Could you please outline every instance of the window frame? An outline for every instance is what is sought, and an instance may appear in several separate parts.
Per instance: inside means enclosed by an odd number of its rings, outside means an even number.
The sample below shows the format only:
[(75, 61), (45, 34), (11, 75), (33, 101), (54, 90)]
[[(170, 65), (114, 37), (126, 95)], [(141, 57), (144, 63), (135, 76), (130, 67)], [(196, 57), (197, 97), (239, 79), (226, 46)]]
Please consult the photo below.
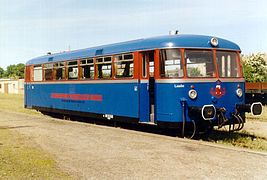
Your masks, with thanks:
[[(89, 80), (94, 80), (95, 78), (95, 73), (96, 69), (95, 62), (95, 58), (91, 57), (86, 58), (80, 59), (79, 68), (79, 73), (80, 71), (79, 77), (80, 75), (80, 80), (84, 80), (82, 81)], [(91, 66), (92, 68), (93, 66), (93, 74), (92, 78), (90, 75), (90, 78), (83, 78), (82, 75), (83, 74), (82, 67), (84, 66), (89, 66), (89, 70)], [(84, 64), (82, 64), (82, 61), (86, 61), (86, 63)], [(89, 60), (92, 60), (91, 64), (90, 62), (88, 63)]]
[[(114, 72), (113, 70), (114, 74), (113, 77), (118, 80), (119, 79), (133, 79), (134, 77), (135, 70), (134, 67), (134, 53), (130, 52), (126, 53), (116, 54), (112, 57), (114, 58), (113, 62)], [(132, 62), (131, 64), (133, 65), (132, 69), (133, 71), (132, 76), (128, 77), (123, 77), (125, 76), (119, 77), (117, 77), (117, 72), (116, 63), (118, 62)], [(127, 55), (131, 55), (132, 57), (132, 59), (129, 59), (125, 60), (125, 56)], [(118, 60), (120, 59), (116, 60), (116, 56), (122, 56), (122, 59), (120, 60)], [(131, 68), (130, 66), (129, 69), (129, 73), (131, 69)]]
[[(54, 64), (57, 64), (56, 68), (53, 64), (53, 80), (56, 81), (61, 81), (66, 80), (66, 62), (64, 61), (57, 61), (59, 62), (54, 62)], [(64, 69), (62, 73), (62, 79), (57, 79), (57, 70), (60, 69), (62, 69), (60, 68)], [(63, 66), (61, 65), (62, 63), (63, 65)]]
[[(159, 75), (158, 75), (160, 79), (182, 79), (186, 77), (186, 73), (184, 59), (184, 54), (183, 50), (185, 49), (182, 48), (161, 48), (163, 49), (159, 49), (159, 64), (157, 68), (159, 69), (158, 72), (159, 70)], [(171, 77), (165, 77), (167, 76), (162, 77), (161, 74), (161, 51), (164, 50), (172, 50), (175, 49), (178, 51), (179, 51), (181, 57), (180, 62), (181, 68), (182, 66), (181, 70), (183, 71), (183, 76)]]
[[(53, 66), (54, 62), (50, 62), (42, 64), (43, 74), (43, 81), (53, 81), (54, 80), (53, 71)], [(46, 74), (45, 70), (48, 70), (46, 69), (51, 69), (51, 79), (47, 80), (46, 78)], [(52, 67), (50, 68), (44, 67), (49, 64), (52, 64)]]
[[(43, 64), (34, 64), (33, 67), (33, 73), (32, 77), (33, 75), (32, 80), (34, 82), (42, 82), (44, 77), (43, 76)], [(41, 76), (40, 80), (35, 80), (35, 71), (36, 69), (34, 68), (38, 67), (41, 71)]]
[[(214, 49), (216, 52), (216, 49), (206, 48), (184, 48), (183, 51), (183, 57), (181, 57), (185, 60), (183, 60), (185, 72), (184, 70), (185, 74), (186, 73), (184, 77), (186, 78), (195, 79), (201, 79), (199, 78), (209, 79), (218, 78), (218, 73), (216, 60), (214, 58)], [(200, 76), (192, 77), (188, 76), (188, 72), (186, 59), (185, 55), (187, 50), (192, 51), (209, 51), (211, 52), (213, 67), (214, 65), (214, 75), (209, 77)]]
[[(66, 74), (65, 80), (71, 81), (75, 81), (80, 80), (80, 76), (79, 73), (80, 75), (79, 64), (80, 64), (78, 59), (74, 60), (72, 60), (66, 61), (65, 66), (66, 70), (65, 68)], [(69, 76), (69, 68), (72, 67), (72, 68), (75, 67), (77, 66), (77, 70), (78, 70), (77, 74), (77, 78), (70, 79)], [(77, 62), (77, 64), (73, 65), (71, 65), (67, 64), (72, 62)]]
[[(224, 50), (216, 49), (215, 54), (215, 59), (218, 70), (217, 73), (218, 73), (218, 77), (224, 79), (242, 78), (244, 78), (243, 72), (242, 70), (242, 66), (240, 57), (240, 53), (239, 51), (229, 50)], [(237, 54), (236, 55), (236, 58), (235, 58), (237, 70), (238, 77), (224, 77), (220, 76), (219, 71), (219, 64), (217, 60), (217, 52), (233, 53)]]
[(146, 54), (142, 53), (141, 54), (141, 62), (142, 60), (141, 65), (141, 71), (140, 69), (141, 73), (141, 77), (145, 79), (149, 78), (148, 77), (148, 70), (147, 61)]
[[(106, 80), (113, 79), (113, 57), (112, 55), (109, 55), (105, 56), (99, 56), (95, 57), (95, 61), (94, 62), (96, 67), (95, 68), (95, 78), (93, 79), (102, 80)], [(104, 79), (103, 74), (103, 70), (101, 66), (102, 76), (100, 79), (99, 74), (99, 65), (103, 64), (101, 65), (105, 64), (103, 65), (108, 64), (110, 64), (111, 67), (110, 72), (110, 77), (105, 77)], [(110, 58), (110, 61), (105, 61), (105, 58)], [(102, 61), (100, 62), (97, 61), (98, 59), (102, 59)]]

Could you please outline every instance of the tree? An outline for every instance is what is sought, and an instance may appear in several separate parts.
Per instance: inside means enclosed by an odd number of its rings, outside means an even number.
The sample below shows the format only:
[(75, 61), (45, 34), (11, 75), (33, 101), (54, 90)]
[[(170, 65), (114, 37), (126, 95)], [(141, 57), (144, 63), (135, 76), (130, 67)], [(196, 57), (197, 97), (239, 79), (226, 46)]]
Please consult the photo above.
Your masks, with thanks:
[(202, 75), (199, 69), (197, 68), (188, 68), (187, 70), (189, 75), (191, 76), (189, 77), (201, 77)]
[(253, 54), (248, 56), (242, 56), (242, 60), (244, 75), (247, 82), (266, 82), (267, 80), (267, 64), (264, 58), (264, 54), (258, 53), (257, 54)]
[(7, 68), (5, 72), (5, 77), (10, 78), (16, 78), (16, 65), (11, 65), (7, 66)]
[(25, 65), (22, 63), (20, 63), (16, 65), (16, 69), (17, 71), (16, 75), (20, 78), (24, 78), (24, 73)]
[(4, 77), (10, 78), (14, 78), (16, 79), (20, 78), (24, 78), (24, 66), (25, 68), (24, 64), (20, 63), (21, 64), (13, 65), (9, 65), (7, 68), (7, 69), (4, 74)]
[(4, 77), (4, 73), (5, 73), (4, 69), (0, 67), (0, 78), (3, 78)]

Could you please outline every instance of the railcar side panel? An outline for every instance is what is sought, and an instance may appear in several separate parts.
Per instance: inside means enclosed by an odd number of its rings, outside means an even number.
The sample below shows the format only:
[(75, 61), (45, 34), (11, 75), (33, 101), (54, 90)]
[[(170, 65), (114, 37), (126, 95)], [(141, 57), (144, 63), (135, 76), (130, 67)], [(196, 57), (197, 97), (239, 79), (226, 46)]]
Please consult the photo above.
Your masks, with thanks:
[[(139, 117), (139, 100), (138, 83), (127, 83), (93, 84), (78, 84), (69, 82), (69, 83), (60, 84), (56, 83), (46, 84), (41, 83), (31, 84), (27, 91), (27, 103), (27, 107), (43, 107), (53, 109), (58, 109), (83, 112), (104, 114), (137, 118)], [(29, 94), (32, 96), (28, 97), (28, 95)]]

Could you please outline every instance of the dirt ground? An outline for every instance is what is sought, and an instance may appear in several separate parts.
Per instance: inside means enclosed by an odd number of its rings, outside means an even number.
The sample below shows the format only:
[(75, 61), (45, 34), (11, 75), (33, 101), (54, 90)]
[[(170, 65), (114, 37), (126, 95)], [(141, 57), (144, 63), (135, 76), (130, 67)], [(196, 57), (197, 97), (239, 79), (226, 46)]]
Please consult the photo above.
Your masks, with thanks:
[(200, 141), (189, 140), (161, 135), (130, 130), (79, 122), (58, 120), (45, 116), (30, 115), (6, 112), (0, 110), (0, 126), (7, 126), (12, 130), (17, 131), (27, 137), (32, 139), (36, 144), (53, 156), (58, 163), (59, 167), (72, 175), (76, 179), (120, 179), (124, 178), (143, 179), (150, 179), (154, 178), (159, 179), (184, 179), (188, 178), (201, 179), (267, 179), (267, 153), (261, 153), (238, 148), (231, 148)]
[(267, 122), (255, 121), (247, 121), (244, 127), (244, 130), (248, 132), (250, 132), (256, 135), (261, 137), (265, 137), (267, 140)]

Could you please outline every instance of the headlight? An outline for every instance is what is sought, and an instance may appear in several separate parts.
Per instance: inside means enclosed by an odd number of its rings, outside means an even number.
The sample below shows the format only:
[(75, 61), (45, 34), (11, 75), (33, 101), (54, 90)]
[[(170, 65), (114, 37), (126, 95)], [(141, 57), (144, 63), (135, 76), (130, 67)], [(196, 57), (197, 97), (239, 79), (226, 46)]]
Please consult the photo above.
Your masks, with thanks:
[(242, 97), (243, 93), (241, 88), (239, 88), (236, 90), (236, 94), (239, 98)]
[(197, 94), (196, 90), (192, 89), (190, 90), (189, 90), (188, 94), (191, 99), (196, 99), (197, 95)]
[(218, 46), (218, 42), (219, 43), (217, 38), (213, 37), (212, 37), (210, 41), (211, 45), (215, 47)]
[(216, 110), (214, 106), (215, 105), (204, 105), (202, 108), (201, 113), (204, 120), (210, 120), (214, 119), (216, 114)]

